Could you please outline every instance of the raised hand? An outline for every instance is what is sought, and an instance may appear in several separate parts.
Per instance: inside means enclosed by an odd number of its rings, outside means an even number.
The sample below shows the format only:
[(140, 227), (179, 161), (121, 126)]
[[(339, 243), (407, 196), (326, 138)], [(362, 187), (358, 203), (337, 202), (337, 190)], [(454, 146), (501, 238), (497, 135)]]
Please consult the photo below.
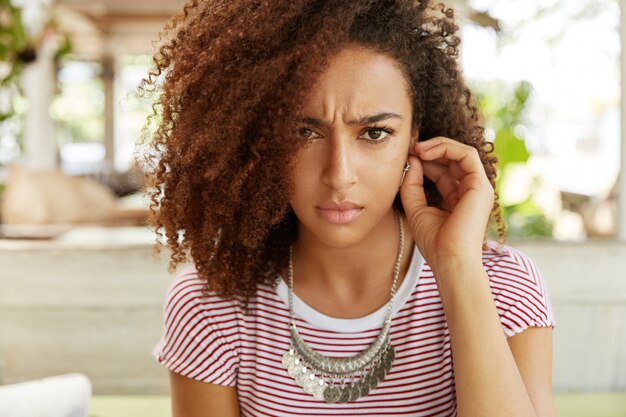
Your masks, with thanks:
[[(410, 169), (407, 173), (400, 188), (400, 193), (407, 221), (420, 252), (429, 264), (434, 269), (446, 262), (466, 262), (477, 264), (482, 263), (482, 243), (495, 197), (493, 189), (485, 172), (477, 150), (472, 147), (449, 138), (440, 136), (412, 145), (409, 154)], [(445, 203), (445, 211), (432, 206), (428, 206), (423, 186), (423, 175), (434, 182)]]

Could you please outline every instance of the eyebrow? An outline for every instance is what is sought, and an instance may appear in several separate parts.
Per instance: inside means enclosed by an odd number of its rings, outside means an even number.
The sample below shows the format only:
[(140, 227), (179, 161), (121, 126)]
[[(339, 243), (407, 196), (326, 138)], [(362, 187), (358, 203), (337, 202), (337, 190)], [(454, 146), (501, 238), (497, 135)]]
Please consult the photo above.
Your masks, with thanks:
[[(363, 116), (358, 119), (349, 120), (347, 123), (349, 125), (365, 125), (378, 122), (384, 120), (392, 118), (396, 118), (402, 120), (402, 117), (398, 114), (389, 112), (377, 113), (379, 114), (369, 115)], [(315, 126), (320, 126), (328, 124), (322, 121), (322, 120), (311, 117), (304, 117), (301, 121), (306, 124), (309, 124)]]

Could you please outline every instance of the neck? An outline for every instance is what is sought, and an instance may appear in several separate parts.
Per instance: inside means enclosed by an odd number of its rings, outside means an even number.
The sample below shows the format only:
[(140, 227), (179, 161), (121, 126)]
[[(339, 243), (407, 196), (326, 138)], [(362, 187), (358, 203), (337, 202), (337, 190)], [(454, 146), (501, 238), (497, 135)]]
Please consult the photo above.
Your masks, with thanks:
[[(373, 294), (380, 294), (387, 298), (391, 287), (394, 267), (398, 255), (400, 234), (397, 216), (395, 210), (390, 210), (388, 214), (365, 239), (357, 244), (339, 248), (326, 245), (308, 233), (300, 233), (298, 240), (293, 244), (293, 258), (294, 292), (301, 294), (321, 291), (331, 299), (341, 303), (350, 304), (369, 297)], [(397, 287), (399, 287), (409, 266), (414, 242), (406, 220), (402, 217), (404, 228), (404, 249), (398, 276)]]

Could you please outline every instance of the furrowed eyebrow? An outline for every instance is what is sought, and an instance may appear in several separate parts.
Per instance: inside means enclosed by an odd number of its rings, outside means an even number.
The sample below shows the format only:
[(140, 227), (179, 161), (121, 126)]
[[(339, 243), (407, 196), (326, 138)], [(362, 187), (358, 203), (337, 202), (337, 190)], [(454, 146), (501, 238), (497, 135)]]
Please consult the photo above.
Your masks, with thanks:
[[(396, 118), (402, 120), (401, 116), (395, 113), (388, 112), (384, 112), (373, 115), (367, 115), (355, 120), (351, 120), (346, 123), (349, 125), (365, 125), (374, 123), (392, 118)], [(301, 121), (306, 124), (317, 126), (322, 126), (327, 124), (321, 120), (315, 118), (309, 117), (304, 117)]]

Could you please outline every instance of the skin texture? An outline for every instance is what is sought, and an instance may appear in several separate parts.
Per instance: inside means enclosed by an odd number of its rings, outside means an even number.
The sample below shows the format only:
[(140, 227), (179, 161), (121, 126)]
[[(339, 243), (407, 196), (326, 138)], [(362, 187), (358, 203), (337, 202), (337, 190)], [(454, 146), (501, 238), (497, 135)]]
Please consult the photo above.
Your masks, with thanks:
[(240, 415), (239, 410), (237, 394), (235, 387), (227, 387), (208, 383), (188, 378), (171, 371), (169, 370), (171, 406), (173, 417), (237, 417)]

